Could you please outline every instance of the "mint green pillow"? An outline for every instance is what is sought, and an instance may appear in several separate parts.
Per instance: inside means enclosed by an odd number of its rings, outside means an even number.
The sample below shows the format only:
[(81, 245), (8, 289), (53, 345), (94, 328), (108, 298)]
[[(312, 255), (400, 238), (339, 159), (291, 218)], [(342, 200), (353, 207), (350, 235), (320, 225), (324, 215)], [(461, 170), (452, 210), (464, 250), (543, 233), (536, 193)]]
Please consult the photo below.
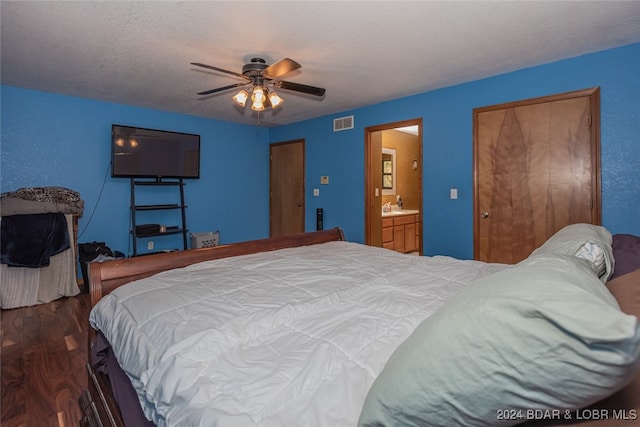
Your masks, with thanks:
[(607, 396), (624, 387), (640, 368), (640, 326), (637, 318), (621, 312), (615, 300), (593, 272), (587, 261), (572, 256), (540, 254), (512, 267), (476, 281), (452, 298), (439, 310), (420, 324), (411, 336), (395, 351), (370, 389), (359, 418), (359, 426), (453, 426), (514, 425), (536, 417), (534, 410), (558, 410), (562, 416), (575, 416), (575, 411)]

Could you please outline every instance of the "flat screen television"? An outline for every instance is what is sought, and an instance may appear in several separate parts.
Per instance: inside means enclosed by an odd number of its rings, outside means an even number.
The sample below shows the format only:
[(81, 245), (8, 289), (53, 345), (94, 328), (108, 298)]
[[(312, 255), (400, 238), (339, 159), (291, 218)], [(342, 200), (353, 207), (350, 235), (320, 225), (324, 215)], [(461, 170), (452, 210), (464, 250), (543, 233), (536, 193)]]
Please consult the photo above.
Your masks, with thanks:
[(200, 135), (141, 128), (113, 124), (112, 129), (111, 145), (112, 149), (112, 161), (111, 176), (132, 178), (145, 177), (160, 179), (165, 178), (200, 178)]

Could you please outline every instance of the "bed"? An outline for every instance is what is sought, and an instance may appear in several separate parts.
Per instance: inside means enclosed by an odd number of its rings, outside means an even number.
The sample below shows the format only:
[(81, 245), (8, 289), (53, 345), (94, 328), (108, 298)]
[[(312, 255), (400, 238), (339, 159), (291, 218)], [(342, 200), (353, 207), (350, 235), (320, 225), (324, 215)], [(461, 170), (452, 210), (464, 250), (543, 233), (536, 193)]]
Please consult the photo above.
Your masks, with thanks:
[(0, 266), (0, 308), (5, 309), (29, 306), (46, 303), (62, 297), (77, 295), (80, 291), (77, 283), (76, 264), (77, 231), (78, 219), (82, 214), (84, 203), (77, 192), (63, 187), (29, 187), (2, 194), (0, 198), (0, 211), (2, 215), (2, 262)]
[[(638, 402), (615, 400), (607, 418), (599, 404), (604, 398), (631, 390), (640, 365), (640, 327), (636, 316), (624, 313), (605, 284), (615, 267), (611, 236), (604, 228), (580, 223), (562, 230), (524, 261), (514, 266), (459, 260), (448, 257), (417, 257), (344, 241), (340, 229), (90, 265), (92, 335), (89, 390), (81, 397), (85, 425), (102, 425), (253, 426), (510, 425), (532, 423), (550, 425), (582, 421), (597, 411), (606, 422), (637, 419)], [(627, 295), (638, 295), (640, 287), (624, 286)]]

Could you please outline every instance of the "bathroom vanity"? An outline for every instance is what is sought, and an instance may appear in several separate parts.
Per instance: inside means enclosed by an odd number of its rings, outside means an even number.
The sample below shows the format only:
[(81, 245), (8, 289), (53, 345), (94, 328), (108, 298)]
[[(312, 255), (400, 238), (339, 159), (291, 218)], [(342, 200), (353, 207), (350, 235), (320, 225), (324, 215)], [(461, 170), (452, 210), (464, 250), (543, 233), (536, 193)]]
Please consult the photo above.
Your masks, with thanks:
[(420, 249), (420, 243), (419, 210), (394, 210), (382, 213), (382, 247), (404, 253), (418, 252)]

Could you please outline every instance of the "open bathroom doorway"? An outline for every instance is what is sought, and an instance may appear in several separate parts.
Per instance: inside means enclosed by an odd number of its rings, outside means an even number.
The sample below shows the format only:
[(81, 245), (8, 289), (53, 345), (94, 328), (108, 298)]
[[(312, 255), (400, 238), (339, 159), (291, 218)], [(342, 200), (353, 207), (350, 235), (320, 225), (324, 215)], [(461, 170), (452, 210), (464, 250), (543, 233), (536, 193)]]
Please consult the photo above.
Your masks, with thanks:
[(405, 253), (423, 254), (423, 199), (422, 182), (423, 178), (422, 155), (422, 119), (412, 119), (404, 121), (385, 124), (365, 128), (365, 244), (372, 246), (384, 247)]

